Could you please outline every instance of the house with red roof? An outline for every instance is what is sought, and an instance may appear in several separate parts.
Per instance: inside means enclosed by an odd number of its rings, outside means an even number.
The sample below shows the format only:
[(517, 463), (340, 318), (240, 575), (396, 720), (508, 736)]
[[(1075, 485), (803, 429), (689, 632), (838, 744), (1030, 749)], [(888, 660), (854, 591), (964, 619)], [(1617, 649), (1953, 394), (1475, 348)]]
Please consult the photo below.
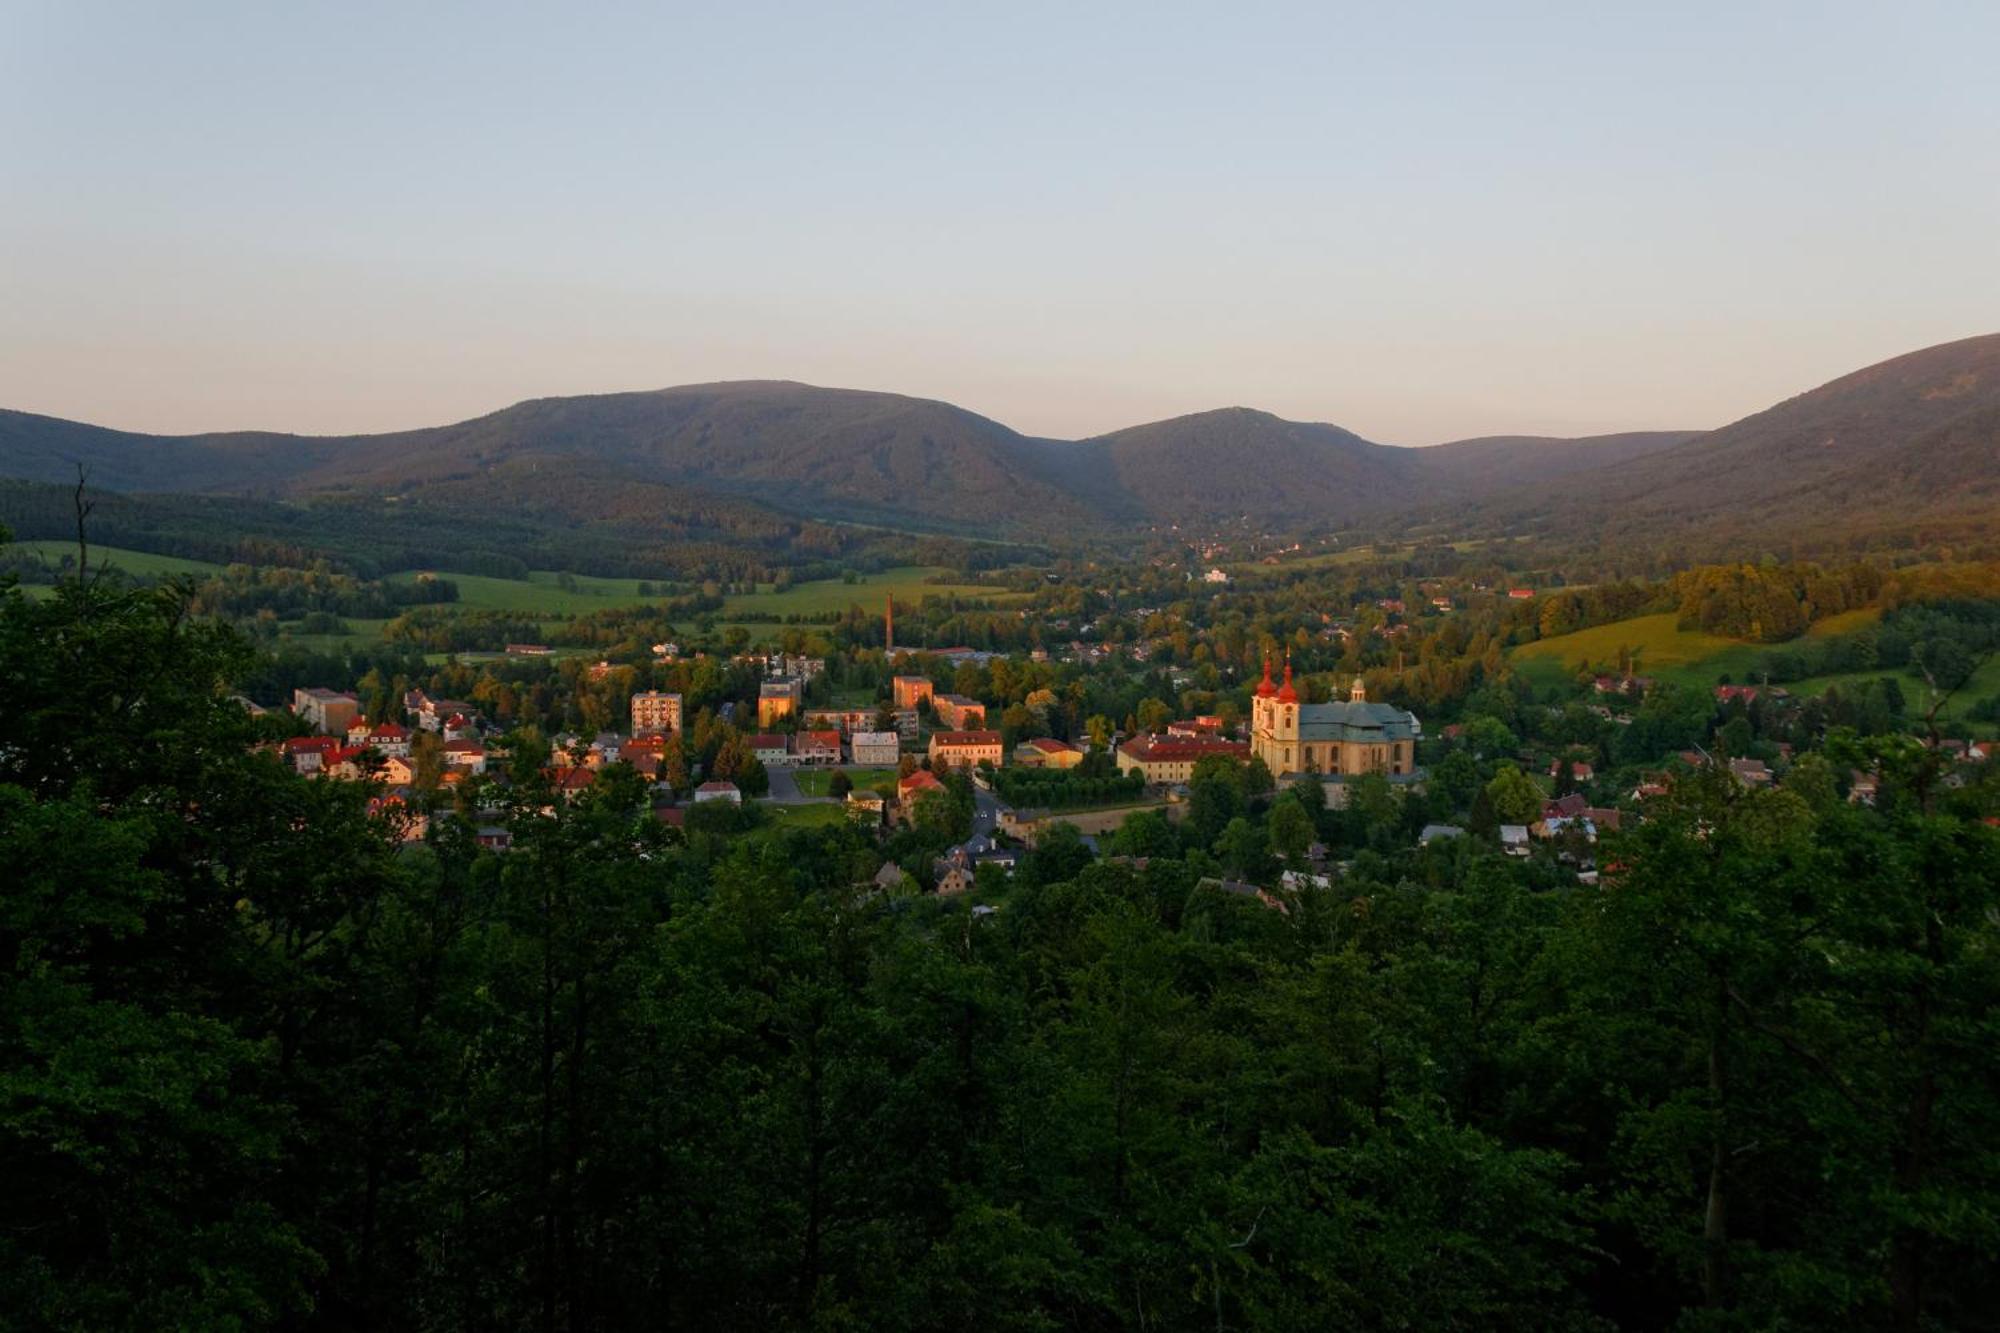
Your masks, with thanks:
[(693, 798), (695, 803), (705, 803), (713, 801), (721, 801), (740, 805), (742, 801), (742, 794), (734, 782), (722, 780), (714, 780), (702, 784), (696, 788)]
[(838, 730), (826, 731), (801, 731), (792, 738), (792, 754), (797, 764), (829, 766), (840, 764), (841, 756), (841, 734)]
[(970, 768), (985, 762), (999, 768), (1003, 761), (1003, 740), (1001, 732), (990, 730), (948, 730), (933, 733), (929, 742), (928, 755), (932, 768)]
[(1130, 738), (1117, 748), (1117, 763), (1121, 773), (1140, 773), (1149, 785), (1186, 782), (1191, 778), (1195, 765), (1203, 759), (1218, 756), (1238, 761), (1246, 761), (1250, 753), (1249, 743), (1210, 738), (1180, 737), (1157, 735)]

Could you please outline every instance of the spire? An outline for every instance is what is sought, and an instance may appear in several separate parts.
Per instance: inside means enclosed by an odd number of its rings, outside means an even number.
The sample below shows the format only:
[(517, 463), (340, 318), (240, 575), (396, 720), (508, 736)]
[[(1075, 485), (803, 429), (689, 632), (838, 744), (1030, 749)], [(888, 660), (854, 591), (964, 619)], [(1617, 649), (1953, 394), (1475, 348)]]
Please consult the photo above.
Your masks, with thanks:
[(1277, 692), (1271, 676), (1271, 659), (1267, 652), (1263, 657), (1263, 677), (1255, 692), (1257, 698), (1267, 698), (1272, 696)]
[(1286, 657), (1283, 675), (1283, 682), (1276, 696), (1281, 703), (1296, 703), (1298, 695), (1293, 685), (1290, 652), (1288, 647)]

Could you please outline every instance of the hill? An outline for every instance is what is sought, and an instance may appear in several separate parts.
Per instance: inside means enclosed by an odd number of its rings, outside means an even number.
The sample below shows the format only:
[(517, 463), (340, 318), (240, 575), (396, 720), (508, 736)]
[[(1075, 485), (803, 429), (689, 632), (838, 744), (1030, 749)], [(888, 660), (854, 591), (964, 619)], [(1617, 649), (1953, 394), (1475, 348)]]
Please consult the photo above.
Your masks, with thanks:
[(1139, 510), (1156, 521), (1173, 521), (1190, 516), (1217, 519), (1240, 517), (1278, 523), (1319, 521), (1338, 525), (1406, 504), (1417, 466), (1411, 451), (1373, 443), (1335, 425), (1286, 421), (1268, 413), (1239, 407), (1190, 415), (1122, 430), (1084, 443), (1100, 450), (1118, 489), (1131, 496)]
[(1596, 524), (1629, 530), (1675, 531), (1684, 537), (1749, 529), (1782, 537), (1802, 530), (1844, 528), (1860, 533), (1908, 522), (1990, 518), (2000, 498), (1992, 466), (2000, 454), (2000, 334), (1926, 348), (1858, 371), (1736, 422), (1624, 462), (1578, 474), (1564, 493), (1504, 496), (1493, 512), (1506, 524), (1537, 516), (1563, 525)]
[(269, 433), (151, 436), (0, 410), (0, 476), (61, 485), (85, 464), (99, 488), (267, 501), (417, 506), (446, 515), (505, 516), (549, 527), (615, 524), (661, 538), (724, 531), (750, 542), (815, 519), (980, 537), (1113, 536), (1137, 524), (1193, 526), (1240, 522), (1272, 529), (1365, 526), (1386, 537), (1420, 523), (1468, 536), (1537, 533), (1569, 542), (1695, 542), (1712, 549), (1774, 550), (1805, 534), (1830, 543), (1912, 530), (1976, 536), (2000, 508), (2000, 334), (1932, 347), (1856, 372), (1715, 431), (1636, 432), (1576, 439), (1495, 435), (1413, 450), (1375, 443), (1334, 424), (1294, 422), (1242, 406), (1183, 416), (1076, 441), (1036, 439), (949, 403), (894, 394), (758, 380), (524, 402), (466, 422), (376, 436), (310, 437)]

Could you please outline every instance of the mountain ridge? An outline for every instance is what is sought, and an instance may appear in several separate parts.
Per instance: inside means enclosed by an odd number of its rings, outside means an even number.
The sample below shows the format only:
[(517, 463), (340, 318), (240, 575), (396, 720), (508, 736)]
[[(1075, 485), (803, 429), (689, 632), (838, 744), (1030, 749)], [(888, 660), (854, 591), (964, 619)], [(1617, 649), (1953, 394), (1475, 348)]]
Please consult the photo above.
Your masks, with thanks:
[(1736, 523), (1753, 514), (1788, 523), (1825, 522), (1862, 510), (1972, 512), (1993, 502), (1992, 463), (2000, 453), (2000, 334), (1943, 343), (1852, 372), (1712, 431), (1637, 431), (1573, 438), (1498, 434), (1414, 448), (1380, 444), (1334, 423), (1290, 421), (1253, 407), (1233, 406), (1147, 422), (1075, 441), (1034, 437), (942, 399), (768, 379), (718, 381), (648, 390), (527, 399), (465, 421), (377, 434), (318, 436), (256, 430), (155, 436), (0, 408), (0, 476), (64, 483), (81, 463), (103, 489), (287, 499), (413, 496), (449, 503), (508, 504), (511, 496), (574, 522), (589, 522), (622, 480), (653, 495), (734, 497), (807, 518), (888, 523), (989, 535), (1115, 530), (1130, 526), (1247, 523), (1285, 529), (1446, 521), (1491, 528), (1588, 523), (1627, 530)]

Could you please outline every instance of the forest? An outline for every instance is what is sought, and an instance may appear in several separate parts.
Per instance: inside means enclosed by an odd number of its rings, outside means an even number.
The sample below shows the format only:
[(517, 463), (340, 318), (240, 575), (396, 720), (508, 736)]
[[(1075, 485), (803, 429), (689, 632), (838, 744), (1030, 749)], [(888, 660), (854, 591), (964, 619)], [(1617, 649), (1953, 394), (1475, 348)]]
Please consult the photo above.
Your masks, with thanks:
[[(1750, 791), (1711, 769), (1600, 853), (1599, 884), (1558, 883), (1462, 838), (1418, 849), (1386, 826), (1421, 811), (1369, 790), (1336, 814), (1207, 772), (1185, 824), (1142, 820), (1105, 861), (1061, 836), (1030, 852), (987, 912), (874, 887), (881, 851), (849, 827), (739, 837), (724, 815), (674, 831), (652, 818), (637, 784), (605, 780), (574, 805), (552, 799), (525, 763), (505, 799), (515, 850), (491, 855), (446, 811), (413, 848), (366, 810), (363, 784), (302, 781), (257, 747), (265, 726), (228, 697), (254, 656), (237, 630), (191, 613), (186, 588), (66, 583), (41, 600), (0, 589), (0, 1099), (0, 1306), (22, 1328), (565, 1329), (1989, 1328), (2000, 1305), (2000, 1094), (1991, 1058), (2000, 1029), (2000, 831), (1914, 738), (1835, 732), (1820, 780)], [(1508, 698), (1487, 689), (1484, 722), (1439, 771), (1439, 790), (1512, 802)], [(1232, 865), (1295, 864), (1316, 832), (1352, 859), (1336, 886), (1256, 901), (1214, 887)], [(1841, 800), (1834, 765), (1880, 769), (1873, 807)], [(1669, 692), (1642, 724), (1672, 745), (1694, 716)]]

